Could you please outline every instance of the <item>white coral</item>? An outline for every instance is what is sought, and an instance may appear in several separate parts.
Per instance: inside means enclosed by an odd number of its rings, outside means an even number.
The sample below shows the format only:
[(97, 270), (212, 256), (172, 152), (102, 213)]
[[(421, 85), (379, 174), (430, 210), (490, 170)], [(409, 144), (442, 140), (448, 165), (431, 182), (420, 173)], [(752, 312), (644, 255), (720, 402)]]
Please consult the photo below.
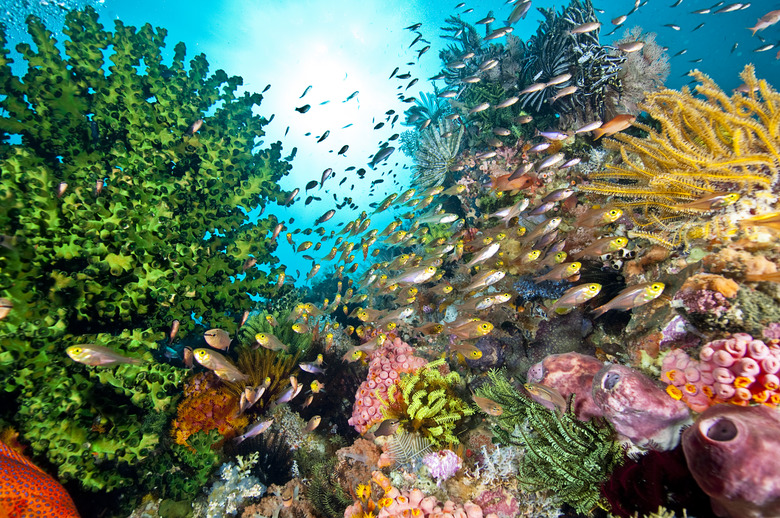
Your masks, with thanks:
[(483, 485), (488, 486), (510, 480), (514, 479), (518, 473), (519, 465), (519, 458), (522, 454), (522, 450), (514, 446), (505, 446), (503, 449), (497, 444), (492, 452), (488, 452), (486, 447), (482, 445), (482, 461), (477, 466), (474, 472), (474, 476), (478, 478)]
[(221, 480), (215, 481), (209, 493), (207, 502), (198, 502), (193, 505), (193, 516), (197, 518), (217, 518), (229, 515), (234, 516), (247, 499), (260, 497), (265, 493), (266, 487), (255, 477), (250, 474), (251, 469), (258, 462), (259, 454), (255, 452), (246, 457), (240, 456), (236, 458), (236, 463), (230, 462), (223, 464), (219, 472)]

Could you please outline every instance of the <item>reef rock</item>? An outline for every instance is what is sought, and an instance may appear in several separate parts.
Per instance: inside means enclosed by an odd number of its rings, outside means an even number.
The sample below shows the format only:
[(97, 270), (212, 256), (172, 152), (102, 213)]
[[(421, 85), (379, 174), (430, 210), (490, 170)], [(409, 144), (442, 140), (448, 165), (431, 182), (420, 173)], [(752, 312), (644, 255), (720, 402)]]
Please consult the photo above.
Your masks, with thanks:
[[(602, 415), (601, 410), (594, 404), (591, 393), (592, 382), (594, 377), (603, 367), (603, 363), (594, 357), (575, 353), (566, 353), (550, 355), (529, 369), (527, 378), (529, 382), (535, 382), (557, 390), (567, 401), (570, 395), (575, 394), (574, 409), (576, 417), (583, 421)], [(549, 403), (542, 400), (537, 400), (546, 406), (551, 407)]]
[(606, 365), (593, 377), (592, 392), (593, 401), (601, 413), (615, 428), (618, 433), (628, 438), (637, 446), (664, 451), (672, 449), (679, 443), (680, 431), (683, 426), (690, 423), (690, 410), (683, 402), (672, 398), (650, 378), (635, 370), (621, 365)]
[(762, 406), (745, 407), (726, 404), (719, 404), (708, 409), (700, 415), (694, 424), (683, 433), (682, 443), (688, 466), (698, 484), (710, 496), (714, 512), (722, 517), (737, 518), (761, 518), (780, 517), (780, 465), (777, 461), (777, 453), (780, 448), (780, 415), (777, 410)]

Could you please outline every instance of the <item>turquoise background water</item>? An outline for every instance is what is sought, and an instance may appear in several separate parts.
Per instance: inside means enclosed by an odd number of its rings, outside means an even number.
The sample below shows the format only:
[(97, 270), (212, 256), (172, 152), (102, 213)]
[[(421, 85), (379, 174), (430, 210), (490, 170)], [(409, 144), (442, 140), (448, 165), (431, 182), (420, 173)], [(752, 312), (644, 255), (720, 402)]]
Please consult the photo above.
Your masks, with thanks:
[[(398, 123), (373, 130), (390, 109), (401, 115), (409, 105), (399, 101), (396, 94), (416, 95), (434, 90), (427, 79), (440, 71), (438, 51), (446, 45), (440, 29), (446, 17), (460, 13), (465, 21), (474, 23), (492, 11), (497, 20), (505, 20), (513, 8), (502, 1), (467, 2), (465, 6), (455, 10), (456, 1), (411, 0), (402, 2), (297, 0), (293, 1), (231, 0), (211, 1), (131, 0), (108, 0), (94, 4), (108, 28), (116, 17), (130, 25), (150, 24), (168, 29), (167, 50), (169, 58), (176, 42), (185, 41), (189, 57), (205, 52), (213, 71), (219, 68), (244, 78), (244, 89), (261, 92), (269, 83), (260, 112), (267, 117), (275, 116), (263, 140), (268, 143), (281, 139), (286, 154), (297, 148), (292, 172), (281, 184), (286, 189), (302, 188), (296, 204), (289, 208), (274, 206), (267, 209), (285, 221), (295, 218), (289, 229), (310, 227), (324, 213), (346, 197), (352, 197), (358, 209), (343, 208), (330, 222), (329, 229), (355, 218), (363, 210), (371, 211), (369, 204), (408, 187), (412, 161), (397, 149), (387, 162), (360, 180), (348, 167), (364, 168), (382, 141), (406, 129)], [(605, 35), (615, 27), (609, 21), (634, 9), (634, 1), (595, 1), (594, 7), (601, 10), (601, 42), (609, 42), (635, 25), (657, 34), (657, 43), (669, 48), (671, 71), (666, 85), (677, 89), (688, 83), (687, 71), (698, 67), (728, 91), (740, 85), (738, 74), (747, 62), (755, 63), (758, 76), (780, 86), (779, 46), (765, 52), (753, 52), (761, 46), (780, 42), (780, 24), (753, 35), (746, 29), (769, 10), (780, 9), (779, 2), (756, 1), (744, 9), (718, 14), (692, 14), (714, 4), (687, 0), (672, 8), (673, 0), (649, 0), (638, 8), (612, 36)], [(63, 8), (89, 4), (83, 2), (8, 2), (1, 11), (13, 43), (25, 39), (22, 20), (30, 11), (45, 18), (59, 40)], [(282, 237), (277, 255), (301, 284), (311, 264), (298, 256)], [(525, 40), (535, 32), (541, 17), (535, 7), (562, 7), (561, 2), (535, 0), (527, 18), (516, 24), (513, 34)], [(327, 167), (333, 168), (336, 176), (310, 193), (323, 199), (305, 206), (305, 183), (318, 180)], [(417, 60), (417, 52), (425, 43), (408, 48), (415, 35), (403, 27), (422, 22), (420, 32), (433, 48)], [(421, 80), (406, 91), (406, 82), (387, 78), (396, 66)], [(381, 230), (393, 219), (390, 211), (372, 219), (373, 227)], [(325, 256), (332, 246), (326, 243), (318, 253), (307, 252), (316, 257)], [(313, 107), (303, 115), (294, 109), (308, 103)], [(350, 145), (344, 156), (336, 155), (342, 145)], [(331, 132), (322, 143), (315, 142), (326, 130)], [(300, 96), (310, 84), (312, 88), (301, 100)], [(353, 99), (344, 102), (354, 91), (359, 92)]]

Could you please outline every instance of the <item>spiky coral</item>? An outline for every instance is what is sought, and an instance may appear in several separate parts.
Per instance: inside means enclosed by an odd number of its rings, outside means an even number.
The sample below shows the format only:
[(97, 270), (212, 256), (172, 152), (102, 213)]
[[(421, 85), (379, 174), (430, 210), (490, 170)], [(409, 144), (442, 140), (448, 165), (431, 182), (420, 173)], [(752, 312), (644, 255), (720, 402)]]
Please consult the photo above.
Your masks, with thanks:
[(511, 384), (504, 373), (493, 370), (487, 374), (491, 382), (477, 389), (477, 395), (491, 400), (503, 407), (503, 413), (497, 419), (492, 431), (501, 443), (524, 447), (525, 453), (520, 460), (519, 478), (522, 485), (529, 490), (550, 489), (561, 499), (582, 513), (586, 513), (596, 507), (605, 505), (598, 489), (622, 459), (622, 448), (615, 440), (615, 432), (609, 424), (600, 419), (593, 419), (588, 422), (579, 421), (574, 414), (571, 400), (564, 414), (548, 409), (517, 391)]
[(709, 197), (722, 193), (749, 194), (755, 199), (761, 196), (757, 191), (769, 192), (780, 174), (780, 94), (765, 81), (757, 79), (752, 65), (747, 65), (741, 75), (747, 94), (736, 92), (729, 97), (708, 77), (697, 70), (689, 74), (701, 83), (694, 90), (705, 99), (698, 98), (686, 88), (681, 91), (667, 89), (651, 94), (640, 107), (661, 124), (660, 133), (647, 125), (638, 123), (633, 124), (649, 134), (644, 139), (619, 133), (604, 143), (608, 149), (619, 150), (622, 161), (619, 165), (608, 165), (606, 171), (589, 174), (591, 184), (581, 187), (581, 191), (613, 196), (621, 200), (615, 204), (631, 217), (635, 226), (633, 234), (670, 248), (681, 246), (689, 247), (692, 240), (702, 238), (725, 237), (737, 232), (731, 217), (721, 210), (729, 201), (708, 203)]
[(454, 433), (456, 426), (461, 419), (475, 412), (453, 392), (452, 385), (460, 382), (460, 377), (457, 372), (441, 373), (439, 367), (445, 365), (444, 359), (439, 359), (410, 374), (402, 376), (397, 385), (393, 385), (389, 388), (387, 401), (383, 401), (383, 415), (387, 418), (397, 418), (405, 429), (419, 433), (436, 445), (460, 442)]
[(446, 120), (441, 120), (436, 124), (432, 124), (420, 133), (418, 148), (415, 155), (415, 176), (413, 182), (417, 187), (427, 187), (441, 185), (445, 180), (450, 168), (454, 163), (459, 150), (464, 130), (463, 126), (458, 126)]

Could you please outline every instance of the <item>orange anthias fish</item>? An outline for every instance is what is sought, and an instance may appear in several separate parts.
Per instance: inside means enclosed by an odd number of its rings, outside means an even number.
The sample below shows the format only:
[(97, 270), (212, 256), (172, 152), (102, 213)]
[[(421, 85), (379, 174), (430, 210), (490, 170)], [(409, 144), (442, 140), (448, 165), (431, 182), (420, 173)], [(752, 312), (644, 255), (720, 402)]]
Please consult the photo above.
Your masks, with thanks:
[(617, 116), (605, 123), (599, 128), (593, 131), (594, 140), (598, 140), (601, 136), (606, 135), (608, 136), (626, 129), (631, 126), (636, 119), (636, 116), (627, 114), (622, 114)]
[(65, 489), (52, 477), (36, 466), (27, 458), (13, 450), (6, 443), (0, 442), (0, 516), (16, 517), (55, 518), (80, 518), (75, 505)]

